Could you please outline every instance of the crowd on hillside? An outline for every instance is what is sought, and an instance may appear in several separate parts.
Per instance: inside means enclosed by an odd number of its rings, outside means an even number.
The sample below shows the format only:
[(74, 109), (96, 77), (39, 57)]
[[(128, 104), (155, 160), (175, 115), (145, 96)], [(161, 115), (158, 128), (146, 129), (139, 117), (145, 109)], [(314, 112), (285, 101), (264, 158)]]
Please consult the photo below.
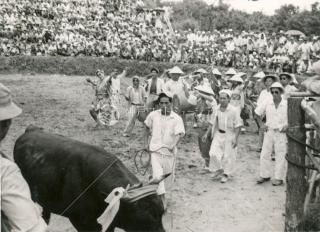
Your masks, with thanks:
[(126, 59), (133, 59), (149, 61), (156, 61), (211, 64), (239, 68), (252, 68), (259, 67), (276, 70), (286, 67), (293, 72), (302, 72), (307, 70), (313, 60), (319, 59), (320, 53), (320, 36), (290, 36), (282, 32), (270, 34), (258, 32), (235, 32), (231, 30), (207, 32), (201, 31), (173, 31), (169, 24), (167, 11), (158, 9), (147, 10), (141, 0), (132, 1), (126, 0), (117, 0), (101, 1), (97, 0), (81, 1), (74, 1), (62, 0), (49, 2), (42, 0), (31, 1), (27, 0), (5, 0), (0, 2), (0, 55), (6, 56), (23, 55), (44, 56), (48, 55), (75, 56), (87, 56), (120, 57)]
[(0, 2), (0, 37), (1, 41), (0, 54), (5, 56), (22, 55), (32, 55), (36, 56), (49, 55), (76, 56), (118, 56), (128, 59), (141, 59), (152, 60), (151, 50), (161, 46), (161, 44), (168, 44), (170, 38), (168, 29), (164, 27), (163, 21), (164, 13), (158, 10), (153, 11), (143, 10), (141, 1), (131, 1), (127, 0), (109, 1), (104, 2), (95, 0), (83, 1), (71, 1), (65, 0), (48, 2), (43, 0), (30, 1), (28, 0), (5, 0)]

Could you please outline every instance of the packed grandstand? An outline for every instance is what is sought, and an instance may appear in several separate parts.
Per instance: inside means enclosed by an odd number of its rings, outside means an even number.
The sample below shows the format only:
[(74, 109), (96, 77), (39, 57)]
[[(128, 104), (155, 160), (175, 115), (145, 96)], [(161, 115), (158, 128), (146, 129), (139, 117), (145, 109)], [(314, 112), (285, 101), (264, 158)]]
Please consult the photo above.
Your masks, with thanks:
[(198, 63), (239, 68), (260, 68), (277, 70), (286, 68), (290, 72), (306, 72), (313, 59), (319, 58), (320, 52), (320, 37), (313, 35), (306, 35), (280, 31), (276, 33), (270, 33), (258, 31), (235, 31), (228, 29), (221, 31), (194, 31), (190, 30), (182, 31), (172, 30), (167, 9), (147, 9), (142, 1), (116, 0), (108, 1), (90, 0), (86, 1), (78, 0), (71, 1), (67, 0), (51, 1), (37, 0), (33, 1), (27, 0), (3, 0), (0, 4), (1, 19), (0, 30), (0, 55), (5, 56), (23, 55), (42, 56), (82, 56), (115, 57), (148, 61), (178, 62), (189, 63)]

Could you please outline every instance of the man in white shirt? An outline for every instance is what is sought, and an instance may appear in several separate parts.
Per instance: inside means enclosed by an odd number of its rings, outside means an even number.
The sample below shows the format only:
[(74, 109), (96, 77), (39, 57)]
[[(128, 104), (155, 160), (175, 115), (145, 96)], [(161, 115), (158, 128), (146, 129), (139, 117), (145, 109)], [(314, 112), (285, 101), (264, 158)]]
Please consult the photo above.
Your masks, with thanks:
[(240, 133), (240, 129), (243, 124), (242, 120), (235, 107), (229, 104), (230, 103), (231, 95), (232, 94), (230, 90), (221, 90), (219, 93), (219, 103), (215, 114), (212, 114), (212, 118), (210, 121), (210, 125), (206, 133), (203, 137), (203, 141), (206, 141), (211, 132), (213, 140), (210, 149), (209, 153), (210, 157), (210, 170), (214, 172), (212, 178), (215, 179), (220, 178), (221, 183), (227, 182), (232, 175), (235, 169), (236, 156), (237, 154), (238, 138)]
[[(10, 160), (0, 152), (0, 158), (1, 168), (0, 167), (1, 180), (1, 231), (17, 231), (40, 232), (45, 232), (47, 226), (41, 216), (41, 211), (39, 206), (38, 206), (32, 201), (29, 187), (22, 175), (20, 170), (16, 164)], [(15, 105), (11, 99), (11, 94), (9, 89), (0, 83), (0, 142), (4, 139), (10, 127), (13, 118), (17, 117), (22, 111), (17, 105)]]
[[(170, 79), (165, 83), (164, 88), (164, 92), (166, 92), (170, 94), (172, 96), (176, 95), (178, 98), (181, 106), (182, 105), (188, 105), (188, 101), (187, 100), (189, 96), (189, 87), (187, 83), (180, 78), (183, 73), (183, 71), (178, 67), (176, 66), (169, 70), (168, 74), (170, 75)], [(183, 114), (183, 118), (185, 115), (186, 114)]]
[(137, 119), (139, 112), (139, 107), (144, 107), (144, 106), (146, 102), (146, 94), (144, 88), (140, 85), (140, 81), (138, 76), (134, 76), (133, 78), (132, 76), (133, 85), (128, 87), (126, 92), (125, 97), (128, 102), (129, 106), (128, 107), (128, 119), (126, 127), (122, 136), (129, 137), (134, 127), (136, 119)]
[[(146, 129), (146, 138), (148, 141), (150, 137), (148, 149), (151, 153), (152, 177), (155, 178), (161, 178), (165, 174), (171, 173), (171, 177), (166, 179), (166, 186), (173, 183), (174, 177), (175, 162), (177, 153), (177, 144), (184, 135), (185, 131), (184, 125), (181, 117), (172, 111), (172, 99), (169, 93), (161, 93), (158, 98), (160, 109), (152, 112), (148, 115), (145, 121)], [(159, 185), (157, 192), (162, 198), (165, 207), (166, 207), (165, 196), (166, 191), (165, 184), (162, 180)]]
[(302, 71), (307, 71), (309, 67), (309, 62), (312, 49), (312, 47), (308, 41), (307, 37), (304, 37), (303, 39), (303, 43), (298, 47), (298, 51), (300, 51), (301, 55), (300, 59), (302, 60), (305, 66), (305, 70)]
[(154, 103), (157, 99), (159, 94), (163, 91), (164, 85), (164, 81), (160, 78), (158, 77), (159, 73), (159, 70), (155, 68), (153, 68), (152, 67), (151, 72), (147, 77), (148, 78), (149, 77), (151, 78), (147, 79), (147, 83), (145, 87), (147, 97), (147, 101), (146, 106), (148, 111), (151, 111), (155, 109), (155, 105)]
[[(261, 91), (257, 101), (257, 108), (264, 104), (265, 101), (270, 101), (272, 100), (272, 96), (270, 92), (270, 88), (272, 84), (276, 81), (277, 81), (278, 77), (274, 75), (266, 75), (262, 80), (265, 86), (265, 89)], [(263, 116), (262, 119), (263, 120), (258, 120), (259, 124), (259, 142), (257, 150), (257, 152), (261, 152), (263, 143), (265, 126), (265, 121)]]
[(290, 37), (290, 38), (285, 45), (285, 49), (287, 50), (287, 54), (291, 56), (292, 56), (296, 53), (298, 45), (294, 42), (294, 38), (292, 37)]
[(286, 164), (285, 156), (287, 152), (287, 137), (285, 133), (287, 129), (288, 125), (287, 106), (287, 101), (282, 98), (282, 94), (284, 93), (284, 89), (278, 81), (272, 84), (270, 90), (274, 100), (268, 101), (258, 107), (255, 111), (258, 116), (266, 115), (266, 131), (263, 143), (262, 151), (260, 157), (260, 177), (257, 181), (258, 184), (261, 184), (270, 180), (272, 170), (271, 165), (270, 156), (274, 148), (276, 158), (275, 163), (274, 179), (272, 181), (272, 185), (277, 186), (282, 185), (285, 179), (287, 163)]

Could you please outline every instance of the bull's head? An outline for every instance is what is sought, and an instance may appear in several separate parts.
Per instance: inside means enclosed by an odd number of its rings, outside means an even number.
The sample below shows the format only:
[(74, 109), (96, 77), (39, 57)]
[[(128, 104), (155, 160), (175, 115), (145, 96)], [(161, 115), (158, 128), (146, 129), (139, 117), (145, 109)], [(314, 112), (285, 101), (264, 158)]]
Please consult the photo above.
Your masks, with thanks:
[(155, 194), (157, 193), (158, 185), (158, 184), (169, 176), (171, 175), (171, 173), (163, 175), (159, 178), (154, 178), (144, 185), (142, 184), (144, 183), (137, 184), (139, 185), (128, 186), (126, 192), (123, 197), (122, 199), (125, 201), (130, 202), (134, 202), (144, 197)]
[(127, 231), (155, 231), (164, 232), (163, 223), (164, 212), (165, 213), (163, 204), (160, 198), (157, 194), (158, 184), (166, 178), (172, 173), (161, 176), (160, 178), (154, 178), (145, 184), (139, 183), (141, 184), (130, 186), (128, 185), (126, 189), (120, 188), (115, 189), (107, 198), (106, 201), (109, 205), (102, 215), (99, 217), (98, 221), (105, 230), (112, 223)]

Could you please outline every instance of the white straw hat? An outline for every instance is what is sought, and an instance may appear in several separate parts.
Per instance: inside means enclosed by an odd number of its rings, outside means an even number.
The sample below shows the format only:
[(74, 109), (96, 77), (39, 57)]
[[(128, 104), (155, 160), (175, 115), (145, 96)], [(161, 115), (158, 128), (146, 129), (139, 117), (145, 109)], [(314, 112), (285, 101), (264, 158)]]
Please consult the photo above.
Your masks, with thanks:
[(173, 68), (169, 70), (169, 74), (184, 74), (184, 73), (178, 66), (174, 66)]
[(204, 93), (207, 94), (211, 95), (215, 95), (211, 87), (207, 85), (198, 85), (200, 86), (196, 86), (194, 89)]
[(232, 94), (231, 90), (227, 89), (223, 89), (219, 91), (219, 95), (223, 94), (227, 94), (229, 97), (230, 99)]
[(284, 89), (282, 85), (280, 85), (282, 84), (278, 82), (274, 82), (271, 86), (270, 89), (275, 88), (279, 88), (280, 89), (282, 93), (284, 93)]
[(255, 78), (260, 79), (261, 79), (265, 77), (265, 73), (262, 71), (258, 72), (252, 76)]
[(205, 69), (201, 68), (199, 69), (194, 72), (195, 74), (198, 73), (207, 74), (208, 73)]
[(0, 83), (0, 121), (14, 118), (18, 116), (22, 111), (12, 100), (11, 92), (10, 91), (7, 87)]
[(216, 68), (212, 70), (212, 72), (213, 74), (221, 76), (222, 75), (220, 71)]
[(231, 81), (243, 83), (244, 82), (242, 78), (240, 77), (244, 75), (241, 75), (241, 73), (237, 74), (236, 74), (227, 81)]
[(232, 68), (230, 68), (230, 70), (229, 68), (225, 74), (226, 75), (235, 75), (237, 72)]

